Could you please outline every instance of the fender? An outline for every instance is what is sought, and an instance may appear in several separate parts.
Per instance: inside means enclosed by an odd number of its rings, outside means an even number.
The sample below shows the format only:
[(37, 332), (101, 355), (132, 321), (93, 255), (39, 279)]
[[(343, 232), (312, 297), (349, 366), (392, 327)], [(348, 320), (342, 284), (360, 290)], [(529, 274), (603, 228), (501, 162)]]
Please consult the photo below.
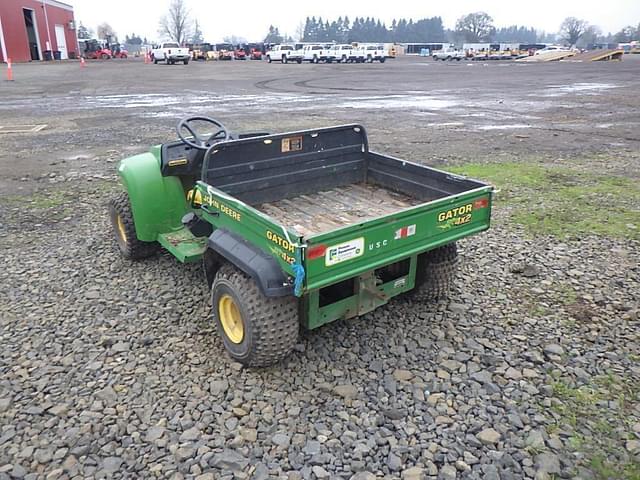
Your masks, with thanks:
[(128, 193), (131, 205), (137, 237), (142, 241), (157, 241), (158, 234), (177, 230), (182, 228), (181, 220), (182, 216), (190, 211), (183, 187), (178, 177), (172, 176), (163, 177), (160, 168), (160, 146), (155, 146), (148, 152), (124, 159), (119, 163), (118, 172)]
[(249, 243), (239, 236), (225, 229), (217, 229), (210, 236), (208, 242), (209, 247), (252, 278), (259, 287), (263, 295), (270, 297), (294, 296), (293, 283), (281, 268), (275, 258), (253, 245)]

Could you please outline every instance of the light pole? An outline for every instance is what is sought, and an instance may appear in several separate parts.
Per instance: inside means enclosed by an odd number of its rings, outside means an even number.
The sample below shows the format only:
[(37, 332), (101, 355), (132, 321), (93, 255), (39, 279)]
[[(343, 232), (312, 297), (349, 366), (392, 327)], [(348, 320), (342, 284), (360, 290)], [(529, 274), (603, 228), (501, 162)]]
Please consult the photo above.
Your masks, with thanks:
[[(47, 50), (51, 51), (52, 52), (52, 45), (51, 41), (50, 30), (45, 0), (42, 0), (42, 7), (44, 11), (45, 22), (46, 26), (48, 39), (47, 46)], [(53, 60), (53, 52), (52, 54), (51, 52), (52, 58)]]

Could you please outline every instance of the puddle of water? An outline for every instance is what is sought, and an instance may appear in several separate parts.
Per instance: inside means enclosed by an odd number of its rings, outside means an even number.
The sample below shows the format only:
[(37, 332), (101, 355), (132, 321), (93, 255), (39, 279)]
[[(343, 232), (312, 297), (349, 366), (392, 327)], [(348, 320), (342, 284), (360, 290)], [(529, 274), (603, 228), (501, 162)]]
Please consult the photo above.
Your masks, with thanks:
[(463, 122), (443, 122), (441, 123), (435, 122), (433, 123), (427, 123), (426, 126), (439, 128), (437, 127), (461, 126), (465, 126)]
[(390, 95), (392, 96), (368, 97), (361, 98), (356, 101), (349, 101), (337, 104), (337, 107), (344, 108), (379, 108), (408, 109), (418, 109), (441, 110), (457, 105), (458, 101), (448, 100), (426, 96)]
[(510, 125), (488, 125), (478, 126), (477, 129), (480, 130), (500, 130), (521, 129), (530, 128), (531, 126), (530, 125), (520, 124), (512, 124)]
[[(537, 94), (547, 97), (555, 97), (573, 93), (593, 95), (598, 95), (602, 91), (617, 88), (619, 87), (617, 85), (606, 83), (597, 83), (579, 82), (574, 84), (562, 85), (552, 85), (548, 87), (551, 90)], [(531, 95), (537, 95), (535, 93)]]

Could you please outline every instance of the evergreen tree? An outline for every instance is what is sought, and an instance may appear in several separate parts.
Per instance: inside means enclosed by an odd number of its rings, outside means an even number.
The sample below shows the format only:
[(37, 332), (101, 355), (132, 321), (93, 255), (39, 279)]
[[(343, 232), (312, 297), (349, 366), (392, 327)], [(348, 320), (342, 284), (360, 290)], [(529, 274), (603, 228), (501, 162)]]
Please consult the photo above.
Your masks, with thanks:
[(283, 42), (283, 38), (280, 34), (278, 28), (273, 26), (274, 25), (270, 25), (268, 33), (264, 40), (264, 43), (273, 43), (277, 44)]
[(77, 33), (77, 38), (80, 39), (88, 39), (92, 38), (93, 34), (93, 32), (90, 28), (86, 27), (80, 22), (78, 26)]
[(304, 28), (303, 32), (302, 41), (309, 41), (310, 32), (311, 26), (311, 21), (309, 17), (306, 17)]

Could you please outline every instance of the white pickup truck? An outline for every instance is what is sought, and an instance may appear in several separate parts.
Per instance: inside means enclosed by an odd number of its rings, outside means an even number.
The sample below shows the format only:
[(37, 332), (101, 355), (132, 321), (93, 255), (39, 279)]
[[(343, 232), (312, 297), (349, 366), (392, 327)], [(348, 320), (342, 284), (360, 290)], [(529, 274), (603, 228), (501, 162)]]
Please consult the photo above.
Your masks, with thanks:
[(266, 56), (268, 62), (271, 63), (274, 61), (281, 61), (284, 65), (290, 61), (295, 61), (298, 63), (302, 63), (303, 57), (302, 53), (300, 51), (296, 50), (294, 46), (290, 45), (275, 45), (271, 50), (267, 51)]
[(433, 52), (432, 57), (434, 61), (441, 60), (445, 61), (447, 60), (451, 61), (455, 60), (459, 61), (465, 57), (465, 53), (463, 51), (455, 49), (444, 49), (438, 50)]
[(321, 61), (323, 61), (331, 64), (332, 58), (330, 55), (330, 48), (321, 44), (315, 44), (313, 45), (305, 45), (302, 50), (303, 54), (303, 60), (308, 61), (312, 63), (318, 63)]
[(183, 62), (185, 66), (188, 64), (190, 57), (190, 53), (188, 48), (181, 48), (178, 43), (172, 42), (167, 42), (161, 44), (158, 48), (154, 48), (151, 52), (151, 57), (155, 65), (163, 61), (167, 64), (171, 64), (172, 65), (178, 62)]
[(338, 44), (332, 46), (329, 50), (329, 57), (332, 59), (330, 60), (342, 63), (346, 63), (349, 61), (353, 61), (352, 56), (353, 46), (349, 44)]
[(371, 63), (375, 60), (381, 61), (379, 63), (384, 63), (388, 55), (388, 53), (385, 49), (383, 45), (375, 44), (362, 44), (354, 49), (354, 56), (356, 62), (364, 62)]

